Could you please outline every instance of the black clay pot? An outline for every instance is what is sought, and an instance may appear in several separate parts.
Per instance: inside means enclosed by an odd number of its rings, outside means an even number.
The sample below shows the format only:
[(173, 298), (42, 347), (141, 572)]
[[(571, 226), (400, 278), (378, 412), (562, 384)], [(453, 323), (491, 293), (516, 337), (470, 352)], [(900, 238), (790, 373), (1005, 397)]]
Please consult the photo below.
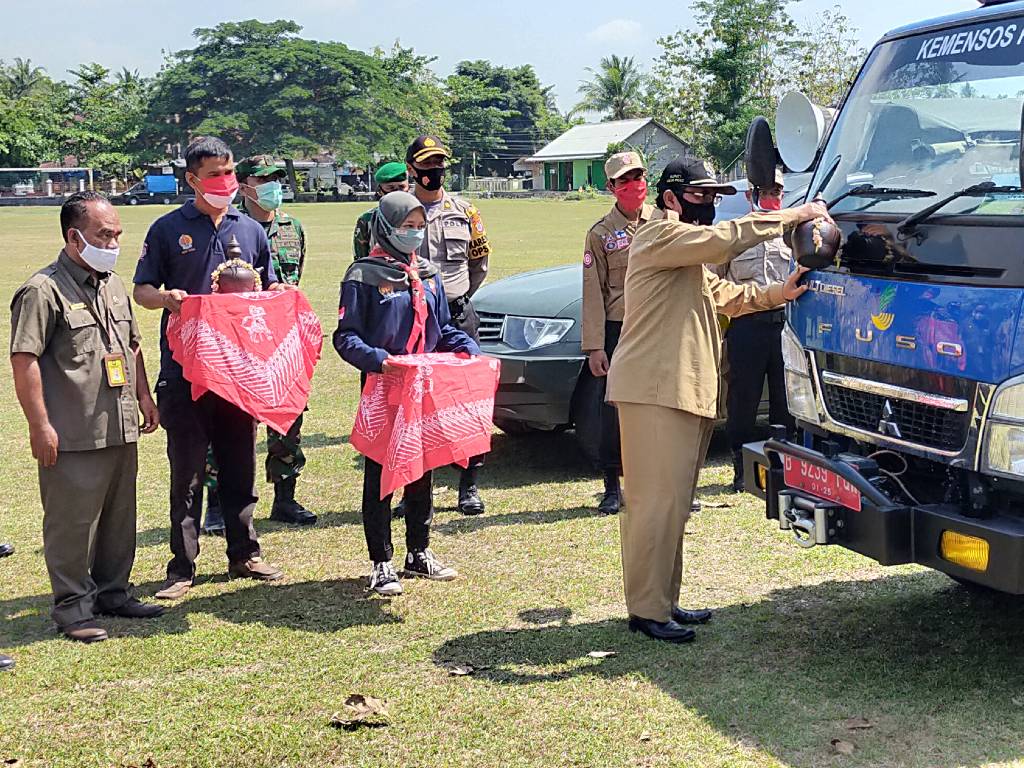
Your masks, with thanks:
[(795, 258), (800, 265), (812, 269), (818, 269), (834, 263), (841, 244), (841, 233), (835, 225), (823, 219), (816, 220), (799, 224), (790, 235), (791, 247)]

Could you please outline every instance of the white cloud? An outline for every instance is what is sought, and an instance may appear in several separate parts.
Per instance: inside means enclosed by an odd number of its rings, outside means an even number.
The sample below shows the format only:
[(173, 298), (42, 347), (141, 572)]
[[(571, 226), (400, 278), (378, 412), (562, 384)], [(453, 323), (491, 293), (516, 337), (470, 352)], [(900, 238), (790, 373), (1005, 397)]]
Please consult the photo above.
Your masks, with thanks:
[(633, 43), (643, 39), (643, 26), (640, 22), (630, 19), (617, 18), (600, 25), (588, 32), (587, 39), (592, 42), (604, 44), (612, 44)]

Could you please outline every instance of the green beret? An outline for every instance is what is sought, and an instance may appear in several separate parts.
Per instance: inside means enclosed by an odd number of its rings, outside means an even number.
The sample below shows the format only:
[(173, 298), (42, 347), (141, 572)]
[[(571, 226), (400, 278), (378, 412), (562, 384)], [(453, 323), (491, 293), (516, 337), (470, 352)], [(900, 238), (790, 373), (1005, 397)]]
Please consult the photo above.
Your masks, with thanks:
[(377, 170), (374, 176), (375, 181), (379, 183), (384, 183), (407, 180), (407, 168), (405, 163), (395, 161), (384, 164)]

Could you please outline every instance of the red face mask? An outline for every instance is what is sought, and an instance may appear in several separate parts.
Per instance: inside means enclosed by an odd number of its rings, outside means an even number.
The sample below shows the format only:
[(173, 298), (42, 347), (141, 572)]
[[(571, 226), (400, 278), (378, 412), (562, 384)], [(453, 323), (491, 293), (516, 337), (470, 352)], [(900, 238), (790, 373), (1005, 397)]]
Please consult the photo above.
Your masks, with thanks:
[(782, 207), (782, 201), (781, 197), (776, 197), (760, 196), (759, 199), (758, 204), (761, 209), (769, 211), (779, 211)]
[(239, 183), (234, 173), (198, 180), (201, 194), (208, 203), (215, 208), (227, 208), (235, 197), (239, 188)]
[(647, 182), (643, 179), (639, 179), (616, 186), (613, 191), (615, 197), (623, 209), (633, 211), (642, 207), (647, 195)]

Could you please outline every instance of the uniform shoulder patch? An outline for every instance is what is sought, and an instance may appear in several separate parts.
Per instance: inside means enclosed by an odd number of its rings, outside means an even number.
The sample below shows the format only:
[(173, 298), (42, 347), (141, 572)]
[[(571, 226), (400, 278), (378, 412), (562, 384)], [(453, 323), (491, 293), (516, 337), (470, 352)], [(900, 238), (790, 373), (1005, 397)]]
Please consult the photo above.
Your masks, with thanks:
[(589, 268), (593, 266), (594, 260), (593, 253), (589, 250), (585, 250), (583, 257), (583, 263), (585, 268)]

